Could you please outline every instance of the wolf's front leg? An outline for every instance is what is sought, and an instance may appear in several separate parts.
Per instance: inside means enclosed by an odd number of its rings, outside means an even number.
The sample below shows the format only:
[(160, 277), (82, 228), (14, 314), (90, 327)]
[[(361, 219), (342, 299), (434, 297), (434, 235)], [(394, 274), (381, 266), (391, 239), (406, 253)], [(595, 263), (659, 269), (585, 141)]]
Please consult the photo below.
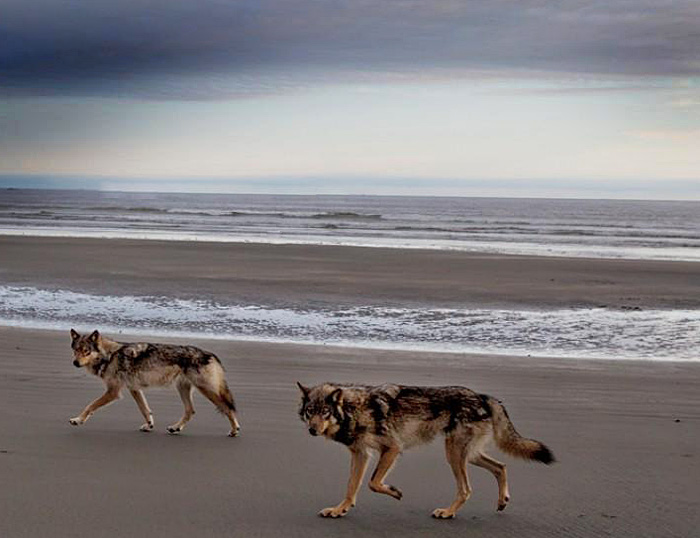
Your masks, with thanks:
[(104, 394), (92, 402), (76, 417), (70, 418), (70, 424), (75, 425), (81, 425), (88, 420), (93, 413), (98, 409), (112, 402), (120, 397), (120, 391), (118, 387), (109, 387)]
[(347, 488), (346, 497), (336, 506), (323, 509), (319, 513), (320, 516), (325, 517), (337, 518), (346, 515), (350, 508), (355, 506), (357, 493), (362, 482), (369, 460), (369, 456), (365, 449), (351, 449), (351, 465), (350, 476)]
[(401, 453), (400, 446), (391, 446), (393, 447), (383, 449), (380, 456), (377, 466), (369, 482), (369, 487), (372, 491), (388, 495), (398, 500), (402, 500), (402, 493), (398, 488), (384, 483), (384, 479), (392, 468), (396, 460)]
[(140, 428), (140, 431), (145, 432), (149, 432), (153, 430), (154, 426), (154, 422), (152, 413), (149, 407), (144, 395), (142, 391), (137, 389), (130, 389), (130, 393), (136, 402), (139, 409), (143, 416), (146, 421)]

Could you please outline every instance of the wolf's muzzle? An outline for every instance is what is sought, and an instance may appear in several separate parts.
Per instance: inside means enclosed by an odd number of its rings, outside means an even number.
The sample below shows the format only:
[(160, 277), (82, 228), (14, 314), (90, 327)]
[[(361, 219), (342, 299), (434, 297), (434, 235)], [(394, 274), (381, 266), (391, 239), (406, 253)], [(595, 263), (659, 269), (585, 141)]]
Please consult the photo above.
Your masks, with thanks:
[(311, 427), (310, 427), (308, 431), (313, 436), (317, 436), (318, 434), (317, 430), (315, 428)]
[(73, 365), (77, 368), (80, 368), (81, 366), (77, 359), (73, 361)]

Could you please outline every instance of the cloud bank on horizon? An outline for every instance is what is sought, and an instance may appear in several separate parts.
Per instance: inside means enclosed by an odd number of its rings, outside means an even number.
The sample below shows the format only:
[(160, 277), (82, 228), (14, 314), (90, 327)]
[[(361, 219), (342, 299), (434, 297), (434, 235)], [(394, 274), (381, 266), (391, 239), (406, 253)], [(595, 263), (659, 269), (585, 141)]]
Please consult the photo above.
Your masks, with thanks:
[(310, 85), (355, 82), (388, 82), (441, 80), (454, 78), (565, 79), (572, 85), (600, 91), (608, 86), (585, 83), (588, 78), (622, 81), (685, 79), (700, 76), (700, 3), (695, 0), (611, 0), (584, 2), (577, 0), (544, 1), (540, 0), (197, 0), (119, 0), (66, 1), (62, 0), (4, 0), (0, 25), (0, 96), (94, 96), (130, 98), (199, 100), (224, 99), (298, 90)]

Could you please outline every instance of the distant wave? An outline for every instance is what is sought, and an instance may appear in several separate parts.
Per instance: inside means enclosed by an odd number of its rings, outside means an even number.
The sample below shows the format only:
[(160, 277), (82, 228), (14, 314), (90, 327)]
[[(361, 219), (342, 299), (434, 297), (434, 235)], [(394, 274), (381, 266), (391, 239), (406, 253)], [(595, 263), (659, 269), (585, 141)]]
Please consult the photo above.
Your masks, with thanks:
[[(510, 237), (534, 238), (543, 243), (549, 238), (554, 241), (570, 238), (599, 238), (603, 241), (627, 241), (641, 245), (663, 247), (662, 241), (674, 246), (688, 248), (700, 247), (700, 232), (693, 230), (633, 229), (628, 227), (598, 226), (569, 226), (563, 227), (538, 224), (516, 225), (504, 222), (498, 225), (438, 226), (431, 224), (402, 224), (396, 225), (378, 224), (373, 228), (372, 223), (385, 221), (381, 215), (350, 212), (305, 213), (207, 210), (191, 209), (123, 208), (109, 207), (106, 215), (96, 210), (92, 212), (36, 210), (18, 212), (0, 213), (0, 224), (27, 221), (46, 222), (51, 221), (90, 225), (98, 222), (119, 226), (120, 222), (136, 221), (140, 223), (144, 232), (148, 232), (148, 227), (160, 228), (177, 226), (184, 229), (189, 225), (201, 225), (205, 222), (195, 217), (212, 217), (212, 225), (226, 226), (222, 219), (229, 217), (243, 220), (247, 217), (254, 219), (258, 217), (271, 219), (270, 226), (276, 218), (280, 224), (286, 220), (291, 222), (303, 220), (326, 222), (321, 228), (329, 230), (341, 229), (343, 222), (368, 222), (361, 230), (376, 233), (404, 232), (408, 234), (448, 234), (454, 237), (477, 240), (481, 237), (492, 237), (494, 241), (501, 240), (508, 241)], [(243, 224), (249, 227), (257, 223), (252, 220)], [(310, 229), (318, 227), (311, 224), (305, 224)], [(183, 217), (193, 217), (189, 221)]]
[(350, 220), (360, 219), (361, 220), (381, 220), (382, 216), (378, 214), (363, 214), (351, 212), (331, 212), (327, 213), (321, 213), (312, 215), (311, 218), (316, 219), (327, 219)]
[(0, 235), (99, 237), (185, 241), (246, 242), (453, 250), (483, 253), (578, 257), (700, 261), (700, 202), (629, 202), (596, 200), (569, 200), (343, 196), (222, 195), (199, 195), (144, 193), (107, 193), (88, 191), (20, 191), (2, 191), (0, 202)]
[(167, 209), (155, 207), (150, 207), (136, 206), (132, 207), (110, 206), (89, 206), (84, 208), (75, 208), (87, 211), (110, 212), (122, 212), (126, 213), (130, 212), (145, 213), (168, 213)]
[(376, 214), (366, 214), (351, 212), (331, 212), (317, 213), (291, 212), (247, 211), (214, 211), (192, 210), (178, 210), (167, 210), (171, 214), (191, 214), (215, 216), (254, 217), (268, 217), (286, 219), (345, 220), (381, 220), (383, 216)]
[(267, 211), (212, 209), (167, 208), (136, 206), (132, 207), (106, 206), (91, 206), (83, 209), (87, 211), (117, 213), (146, 213), (180, 215), (194, 215), (219, 217), (223, 216), (240, 217), (271, 217), (285, 219), (311, 219), (356, 220), (382, 220), (382, 214), (366, 214), (357, 212), (345, 211), (311, 212)]

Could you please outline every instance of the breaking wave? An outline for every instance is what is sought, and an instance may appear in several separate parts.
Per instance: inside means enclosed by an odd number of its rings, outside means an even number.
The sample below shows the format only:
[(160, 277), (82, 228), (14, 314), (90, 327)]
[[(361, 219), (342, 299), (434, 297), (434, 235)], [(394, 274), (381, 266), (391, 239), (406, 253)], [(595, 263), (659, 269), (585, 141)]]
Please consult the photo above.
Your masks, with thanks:
[(25, 327), (67, 329), (72, 326), (86, 330), (97, 328), (110, 332), (128, 332), (204, 338), (237, 339), (434, 351), (576, 358), (669, 360), (700, 361), (700, 310), (613, 310), (604, 308), (535, 310), (415, 308), (397, 308), (370, 306), (334, 309), (322, 308), (274, 308), (261, 305), (245, 305), (157, 296), (123, 296), (99, 295), (25, 287), (0, 286), (0, 324)]

